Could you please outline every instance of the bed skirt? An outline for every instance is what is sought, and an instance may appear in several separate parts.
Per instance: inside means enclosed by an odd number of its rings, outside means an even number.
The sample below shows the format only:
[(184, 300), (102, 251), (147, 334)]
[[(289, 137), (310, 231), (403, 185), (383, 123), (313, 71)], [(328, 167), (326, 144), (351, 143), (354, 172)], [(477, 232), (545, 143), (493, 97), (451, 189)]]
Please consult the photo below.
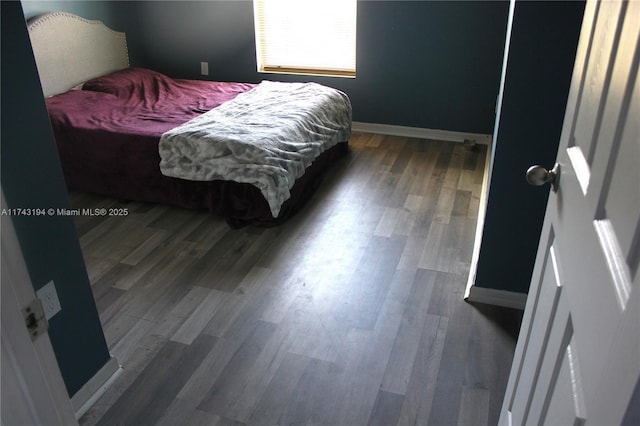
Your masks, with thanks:
[(291, 197), (283, 204), (277, 219), (272, 216), (268, 203), (257, 187), (249, 184), (230, 181), (192, 181), (164, 176), (160, 172), (144, 175), (131, 168), (121, 173), (106, 174), (97, 169), (72, 167), (63, 167), (68, 189), (80, 190), (128, 201), (146, 202), (171, 205), (191, 209), (205, 209), (215, 215), (222, 217), (234, 228), (252, 225), (267, 227), (281, 224), (295, 214), (307, 201), (319, 186), (325, 172), (336, 161), (348, 152), (348, 142), (342, 142), (322, 153), (307, 169), (304, 175), (297, 179), (291, 191)]

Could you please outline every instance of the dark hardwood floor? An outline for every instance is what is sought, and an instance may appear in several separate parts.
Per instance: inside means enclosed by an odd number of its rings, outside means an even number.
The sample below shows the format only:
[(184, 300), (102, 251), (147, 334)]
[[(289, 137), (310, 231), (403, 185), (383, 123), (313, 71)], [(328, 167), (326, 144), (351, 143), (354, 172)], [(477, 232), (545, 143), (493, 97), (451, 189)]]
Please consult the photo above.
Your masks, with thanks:
[(80, 420), (81, 425), (311, 425), (494, 425), (497, 421), (521, 318), (519, 311), (465, 303), (462, 298), (469, 269), (486, 154), (484, 145), (472, 151), (457, 143), (354, 133), (350, 154), (334, 165), (318, 192), (293, 219), (280, 227), (231, 229), (224, 221), (202, 212), (116, 200), (75, 192), (70, 195), (74, 208), (128, 208), (127, 217), (76, 217), (77, 228), (108, 345), (124, 369), (120, 377)]

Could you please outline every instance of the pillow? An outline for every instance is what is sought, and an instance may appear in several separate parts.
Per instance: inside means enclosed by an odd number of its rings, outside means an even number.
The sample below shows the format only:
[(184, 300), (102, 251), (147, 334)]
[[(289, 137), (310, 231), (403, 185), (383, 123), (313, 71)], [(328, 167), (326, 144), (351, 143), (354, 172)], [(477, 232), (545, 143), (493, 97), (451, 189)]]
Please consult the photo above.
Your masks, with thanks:
[(135, 95), (145, 96), (143, 95), (150, 90), (156, 91), (158, 87), (165, 86), (170, 86), (172, 79), (160, 73), (148, 69), (140, 68), (127, 68), (103, 76), (92, 79), (84, 83), (82, 90), (107, 93), (120, 97), (129, 98)]

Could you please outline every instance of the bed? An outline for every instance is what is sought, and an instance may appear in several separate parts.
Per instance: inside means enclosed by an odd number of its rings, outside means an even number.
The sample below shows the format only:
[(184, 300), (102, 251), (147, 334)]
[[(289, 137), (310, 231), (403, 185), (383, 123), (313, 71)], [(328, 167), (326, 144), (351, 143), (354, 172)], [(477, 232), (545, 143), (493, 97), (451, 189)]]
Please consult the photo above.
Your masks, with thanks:
[(174, 79), (152, 70), (130, 67), (125, 33), (114, 32), (98, 21), (89, 21), (69, 13), (55, 12), (39, 17), (29, 23), (28, 28), (67, 186), (76, 189), (125, 200), (166, 204), (193, 209), (205, 209), (224, 218), (234, 227), (250, 224), (268, 226), (282, 223), (300, 209), (319, 185), (333, 163), (347, 152), (351, 128), (351, 105), (343, 92), (313, 83), (285, 83), (275, 82), (245, 83)]

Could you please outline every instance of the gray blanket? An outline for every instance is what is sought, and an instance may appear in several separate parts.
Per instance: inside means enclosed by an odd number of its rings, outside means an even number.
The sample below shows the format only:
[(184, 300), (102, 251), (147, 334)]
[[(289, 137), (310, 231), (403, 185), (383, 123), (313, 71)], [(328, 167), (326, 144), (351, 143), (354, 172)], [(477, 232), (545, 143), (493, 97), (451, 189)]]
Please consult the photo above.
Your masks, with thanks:
[(306, 168), (323, 152), (339, 142), (348, 140), (351, 132), (351, 106), (347, 95), (337, 90), (313, 83), (284, 83), (264, 81), (253, 89), (186, 123), (163, 134), (159, 144), (161, 172), (167, 176), (197, 181), (228, 180), (251, 184), (259, 188), (269, 205), (274, 218), (278, 216), (281, 206), (290, 196), (290, 189), (298, 177), (302, 176)]

